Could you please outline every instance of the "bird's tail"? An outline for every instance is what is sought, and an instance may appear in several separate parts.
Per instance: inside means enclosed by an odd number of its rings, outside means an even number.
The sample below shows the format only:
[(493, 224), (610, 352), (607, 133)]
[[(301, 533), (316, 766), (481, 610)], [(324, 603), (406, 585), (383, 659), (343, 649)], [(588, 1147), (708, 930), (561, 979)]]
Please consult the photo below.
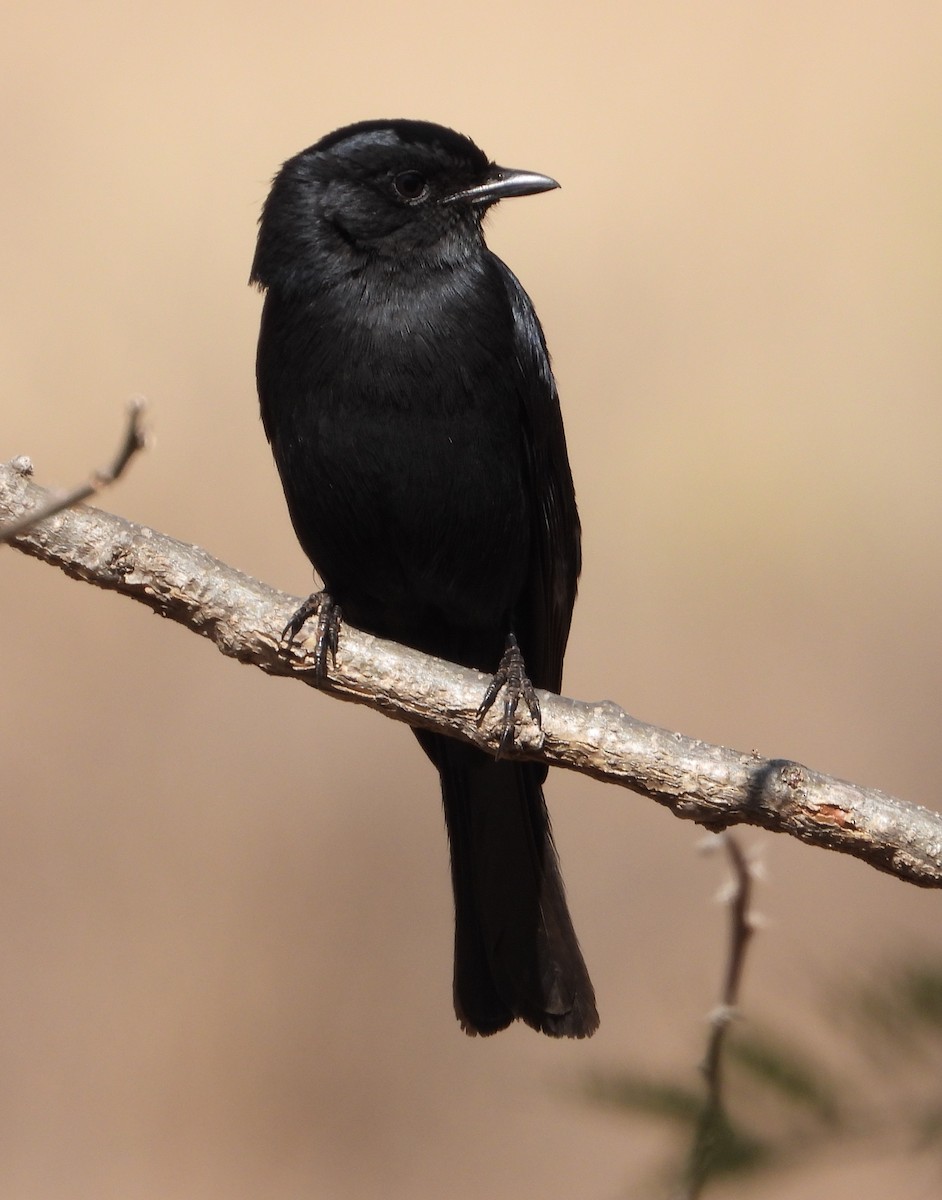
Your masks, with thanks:
[(466, 1033), (487, 1035), (504, 1028), (517, 1018), (549, 1036), (587, 1037), (595, 1031), (599, 1022), (593, 989), (569, 915), (541, 785), (546, 770), (538, 764), (497, 761), (474, 748), (438, 735), (416, 730), (418, 738), (439, 770), (450, 845), (456, 919), (454, 997), (457, 1016)]

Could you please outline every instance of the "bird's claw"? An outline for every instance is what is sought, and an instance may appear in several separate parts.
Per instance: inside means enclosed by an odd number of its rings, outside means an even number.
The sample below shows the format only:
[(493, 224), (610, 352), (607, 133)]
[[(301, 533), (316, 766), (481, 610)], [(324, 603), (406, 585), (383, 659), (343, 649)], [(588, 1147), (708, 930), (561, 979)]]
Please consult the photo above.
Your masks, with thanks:
[(339, 641), (339, 634), (342, 621), (341, 607), (334, 602), (325, 590), (308, 596), (287, 622), (281, 635), (281, 645), (285, 648), (291, 648), (309, 618), (316, 617), (314, 660), (314, 674), (317, 681), (328, 678), (328, 657), (335, 668)]
[(505, 691), (501, 721), (501, 734), (497, 752), (498, 759), (513, 748), (516, 732), (516, 713), (520, 699), (524, 701), (532, 719), (537, 726), (541, 728), (541, 712), (536, 693), (530, 680), (526, 673), (524, 660), (515, 637), (512, 633), (508, 638), (505, 652), (478, 708), (476, 718), (479, 723), (495, 702), (500, 692)]

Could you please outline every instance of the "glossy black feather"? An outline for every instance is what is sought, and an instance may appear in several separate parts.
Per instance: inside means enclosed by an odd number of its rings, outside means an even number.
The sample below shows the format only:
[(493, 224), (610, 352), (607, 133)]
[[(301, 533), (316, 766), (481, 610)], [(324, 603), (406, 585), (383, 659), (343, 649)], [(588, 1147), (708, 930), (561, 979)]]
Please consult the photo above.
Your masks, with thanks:
[[(470, 140), (421, 121), (377, 121), (337, 131), (283, 165), (263, 210), (252, 278), (266, 293), (256, 365), (262, 416), (300, 543), (350, 624), (468, 666), (495, 672), (510, 633), (516, 635), (534, 685), (558, 692), (580, 564), (579, 525), (559, 406), (542, 332), (529, 299), (509, 269), (485, 247), (480, 227), (483, 211), (502, 190), (543, 187), (523, 176), (512, 185)], [(456, 909), (455, 1004), (467, 1032), (491, 1033), (518, 1017), (552, 1035), (586, 1036), (597, 1026), (593, 991), (569, 919), (541, 789), (544, 767), (500, 761), (435, 734), (416, 735), (440, 772), (450, 844)], [(481, 200), (482, 185), (496, 194)]]

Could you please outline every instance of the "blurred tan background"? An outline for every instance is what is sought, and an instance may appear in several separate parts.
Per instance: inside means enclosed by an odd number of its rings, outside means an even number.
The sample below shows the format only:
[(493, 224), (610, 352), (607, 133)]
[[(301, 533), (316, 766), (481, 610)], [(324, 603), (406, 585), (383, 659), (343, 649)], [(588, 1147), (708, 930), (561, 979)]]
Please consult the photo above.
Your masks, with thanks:
[[(0, 455), (31, 454), (41, 483), (69, 483), (113, 453), (129, 395), (146, 394), (155, 446), (102, 502), (299, 595), (308, 591), (309, 567), (295, 544), (257, 414), (252, 368), (260, 297), (246, 286), (259, 208), (279, 162), (340, 124), (377, 115), (431, 118), (470, 134), (496, 160), (554, 174), (561, 192), (500, 207), (488, 235), (533, 295), (555, 357), (585, 531), (585, 572), (566, 669), (569, 694), (617, 700), (640, 717), (709, 740), (781, 756), (936, 807), (942, 665), (942, 474), (942, 10), (934, 0), (669, 3), (266, 3), (36, 3), (6, 7), (0, 30), (2, 225)], [(547, 791), (576, 923), (596, 985), (604, 1025), (590, 1044), (553, 1044), (520, 1027), (485, 1042), (463, 1038), (451, 1013), (451, 902), (436, 779), (404, 728), (225, 660), (193, 635), (8, 550), (0, 563), (3, 803), (0, 849), (0, 1197), (19, 1198), (616, 1197), (648, 1177), (663, 1145), (658, 1133), (587, 1105), (578, 1092), (586, 1072), (626, 1063), (694, 1076), (723, 961), (722, 861), (697, 855), (699, 831), (631, 794), (558, 773)], [(746, 830), (768, 867), (759, 903), (770, 924), (755, 944), (743, 1000), (748, 1013), (828, 1045), (818, 1003), (825, 983), (911, 947), (940, 950), (940, 899), (825, 852)], [(764, 1188), (766, 1197), (937, 1196), (935, 1168), (901, 1146), (810, 1163)]]

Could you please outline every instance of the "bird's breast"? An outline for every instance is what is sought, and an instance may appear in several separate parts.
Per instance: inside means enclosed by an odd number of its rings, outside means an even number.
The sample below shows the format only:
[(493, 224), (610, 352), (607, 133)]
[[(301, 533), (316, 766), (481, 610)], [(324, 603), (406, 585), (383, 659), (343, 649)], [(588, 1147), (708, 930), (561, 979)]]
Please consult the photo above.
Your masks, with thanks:
[[(383, 305), (378, 314), (375, 293), (348, 291), (340, 304), (309, 305), (290, 320), (281, 312), (259, 358), (259, 387), (269, 433), (299, 539), (330, 589), (398, 612), (411, 603), (427, 613), (448, 610), (459, 623), (501, 622), (520, 588), (526, 565), (530, 524), (516, 367), (509, 338), (493, 312), (482, 313), (438, 288), (438, 302), (430, 291)], [(292, 405), (290, 419), (282, 419), (285, 402)]]

